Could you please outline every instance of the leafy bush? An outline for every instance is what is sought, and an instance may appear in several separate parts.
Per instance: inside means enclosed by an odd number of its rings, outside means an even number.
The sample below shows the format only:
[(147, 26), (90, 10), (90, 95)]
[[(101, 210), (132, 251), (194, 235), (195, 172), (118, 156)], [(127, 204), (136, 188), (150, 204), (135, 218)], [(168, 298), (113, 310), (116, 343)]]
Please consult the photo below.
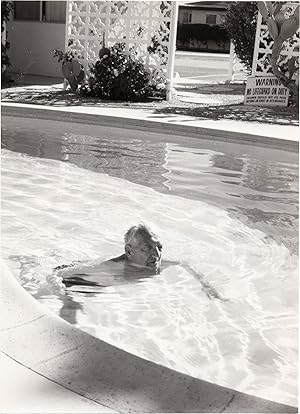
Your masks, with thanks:
[[(149, 46), (147, 48), (148, 53), (151, 55), (155, 55), (156, 54), (160, 57), (162, 64), (167, 64), (168, 47), (166, 45), (162, 45), (159, 40), (159, 35), (162, 31), (158, 31), (158, 33), (155, 33), (151, 38), (151, 42)], [(168, 36), (163, 36), (162, 41), (168, 40)]]
[(126, 100), (133, 101), (144, 100), (149, 97), (156, 97), (165, 98), (166, 94), (166, 87), (165, 83), (161, 78), (153, 77), (153, 75), (138, 58), (135, 52), (131, 50), (129, 56), (125, 51), (125, 43), (118, 43), (109, 48), (105, 48), (105, 54), (99, 53), (100, 59), (94, 64), (90, 68), (91, 75), (89, 79), (88, 84), (81, 87), (81, 93), (104, 99), (119, 100)]
[(71, 62), (72, 60), (77, 58), (77, 54), (76, 51), (71, 50), (67, 50), (66, 52), (63, 51), (58, 49), (54, 49), (53, 52), (53, 57), (58, 59), (58, 62), (62, 62), (62, 64), (66, 63), (67, 62)]
[[(1, 34), (2, 36), (5, 31), (5, 40), (7, 33), (5, 23), (9, 22), (10, 15), (13, 11), (13, 2), (11, 1), (5, 1), (1, 0)], [(7, 54), (10, 46), (9, 42), (6, 39), (5, 41), (1, 41), (1, 63), (2, 73), (5, 71), (10, 64), (9, 58)]]
[(72, 48), (74, 45), (74, 41), (73, 39), (69, 39), (68, 42), (68, 48), (66, 52), (63, 51), (59, 49), (54, 49), (53, 52), (54, 52), (53, 56), (54, 58), (58, 58), (58, 62), (62, 62), (62, 64), (72, 61), (74, 59), (83, 59), (83, 57), (76, 49), (72, 49)]
[(254, 49), (258, 11), (257, 8), (257, 2), (247, 1), (248, 2), (235, 1), (230, 3), (225, 15), (224, 27), (227, 31), (228, 35), (231, 39), (234, 45), (236, 55), (249, 71), (251, 72)]

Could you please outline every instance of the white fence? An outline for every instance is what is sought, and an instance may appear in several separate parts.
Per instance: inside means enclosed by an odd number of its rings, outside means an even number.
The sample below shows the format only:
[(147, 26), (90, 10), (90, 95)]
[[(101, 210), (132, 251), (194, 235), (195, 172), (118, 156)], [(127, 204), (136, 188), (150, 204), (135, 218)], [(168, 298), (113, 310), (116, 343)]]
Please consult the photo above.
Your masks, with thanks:
[[(272, 73), (271, 65), (268, 57), (272, 52), (273, 41), (270, 36), (266, 22), (264, 22), (260, 13), (258, 13), (257, 25), (253, 59), (251, 76), (270, 76)], [(291, 57), (295, 56), (298, 71), (294, 73), (293, 78), (299, 75), (299, 29), (296, 34), (290, 39), (284, 43), (280, 56), (280, 64), (287, 64)], [(239, 81), (246, 80), (249, 74), (244, 66), (234, 52), (234, 47), (231, 42), (230, 55), (230, 74), (232, 81)], [(299, 3), (297, 2), (290, 2), (285, 5), (285, 13), (288, 15), (293, 12)]]
[[(271, 55), (272, 51), (272, 47), (274, 42), (270, 36), (266, 22), (264, 22), (260, 13), (258, 13), (257, 29), (253, 59), (252, 72), (252, 76), (266, 76), (272, 74), (272, 70), (268, 55)], [(299, 69), (299, 29), (294, 36), (283, 43), (283, 47), (280, 54), (280, 65), (287, 65), (289, 60), (294, 56), (297, 61), (296, 63)], [(290, 2), (284, 5), (284, 12), (287, 17), (293, 12), (299, 3), (300, 2)], [(294, 73), (294, 77), (299, 76), (299, 72), (300, 71)]]
[[(71, 48), (77, 51), (81, 56), (80, 60), (88, 74), (89, 70), (89, 64), (95, 62), (98, 58), (99, 51), (103, 46), (109, 47), (117, 43), (124, 43), (126, 52), (129, 53), (131, 49), (135, 50), (139, 57), (148, 68), (152, 68), (155, 75), (161, 75), (171, 83), (175, 50), (177, 17), (177, 5), (175, 1), (68, 1), (67, 7), (66, 30), (66, 49)], [(148, 48), (154, 45), (156, 43), (155, 53), (149, 53)]]

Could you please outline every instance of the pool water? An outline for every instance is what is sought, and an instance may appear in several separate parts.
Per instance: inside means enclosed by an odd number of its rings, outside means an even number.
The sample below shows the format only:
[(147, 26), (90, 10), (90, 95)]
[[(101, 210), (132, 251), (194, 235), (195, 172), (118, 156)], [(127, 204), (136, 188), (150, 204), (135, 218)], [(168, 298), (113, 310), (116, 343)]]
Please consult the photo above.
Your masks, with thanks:
[[(95, 126), (4, 116), (2, 120), (2, 248), (4, 257), (24, 287), (42, 303), (71, 323), (97, 337), (144, 358), (199, 378), (282, 403), (297, 405), (297, 336), (298, 200), (298, 153), (252, 146)], [(163, 244), (163, 255), (166, 259), (183, 261), (197, 271), (225, 300), (207, 296), (202, 283), (181, 266), (169, 266), (159, 275), (122, 283), (108, 283), (106, 287), (88, 292), (65, 289), (53, 268), (76, 260), (100, 262), (123, 252), (123, 235), (129, 227), (140, 221), (147, 223), (159, 236)]]

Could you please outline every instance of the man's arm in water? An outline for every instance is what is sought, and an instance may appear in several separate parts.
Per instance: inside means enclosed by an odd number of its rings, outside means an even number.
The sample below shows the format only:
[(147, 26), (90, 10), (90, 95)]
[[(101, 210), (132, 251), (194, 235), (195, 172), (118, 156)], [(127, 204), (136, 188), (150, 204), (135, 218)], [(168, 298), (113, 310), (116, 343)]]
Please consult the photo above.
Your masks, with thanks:
[(164, 261), (163, 259), (162, 264), (162, 268), (174, 265), (179, 265), (189, 272), (193, 277), (199, 281), (202, 286), (203, 290), (208, 298), (211, 299), (213, 298), (218, 299), (222, 301), (227, 301), (228, 299), (223, 298), (217, 291), (214, 287), (209, 284), (209, 282), (205, 281), (205, 276), (201, 273), (192, 268), (190, 265), (184, 262), (174, 261)]
[(126, 257), (124, 254), (117, 257), (103, 261), (97, 260), (80, 262), (80, 261), (71, 263), (68, 265), (57, 266), (54, 270), (62, 278), (62, 282), (68, 287), (72, 285), (101, 286), (99, 287), (109, 286), (116, 276), (121, 277), (124, 271), (124, 264)]
[[(85, 262), (79, 269), (75, 266), (82, 262), (78, 261), (72, 263), (68, 265), (57, 266), (54, 270), (59, 271), (63, 271), (62, 275), (63, 279), (63, 283), (67, 282), (69, 284), (81, 284), (98, 285), (98, 278), (92, 277), (96, 274), (97, 277), (97, 265), (95, 268), (95, 264), (89, 267)], [(179, 265), (189, 272), (193, 277), (199, 281), (202, 286), (203, 290), (209, 299), (213, 298), (218, 299), (222, 301), (227, 301), (228, 299), (223, 298), (211, 284), (205, 280), (205, 276), (201, 273), (192, 268), (190, 265), (184, 262), (174, 261), (162, 260), (162, 269), (171, 266)], [(120, 255), (120, 256), (101, 262), (98, 266), (106, 265), (112, 262), (117, 263), (124, 262), (126, 258), (125, 254)]]

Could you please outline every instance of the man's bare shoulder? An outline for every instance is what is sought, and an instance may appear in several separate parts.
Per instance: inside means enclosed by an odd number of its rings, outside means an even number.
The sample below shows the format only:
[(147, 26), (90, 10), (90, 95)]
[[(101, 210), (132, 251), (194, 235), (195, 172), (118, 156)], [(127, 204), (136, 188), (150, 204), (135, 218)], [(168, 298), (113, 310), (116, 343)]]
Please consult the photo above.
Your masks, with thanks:
[(125, 267), (124, 266), (124, 260), (122, 260), (120, 255), (120, 257), (101, 261), (98, 260), (85, 262), (79, 262), (75, 264), (61, 266), (55, 269), (58, 271), (58, 275), (66, 278), (71, 277), (75, 275), (84, 275), (88, 276), (105, 272), (111, 273), (111, 271)]
[(126, 261), (126, 255), (124, 254), (121, 255), (114, 258), (112, 258), (102, 263), (109, 263), (113, 262), (114, 263), (118, 263), (122, 262), (122, 263)]

